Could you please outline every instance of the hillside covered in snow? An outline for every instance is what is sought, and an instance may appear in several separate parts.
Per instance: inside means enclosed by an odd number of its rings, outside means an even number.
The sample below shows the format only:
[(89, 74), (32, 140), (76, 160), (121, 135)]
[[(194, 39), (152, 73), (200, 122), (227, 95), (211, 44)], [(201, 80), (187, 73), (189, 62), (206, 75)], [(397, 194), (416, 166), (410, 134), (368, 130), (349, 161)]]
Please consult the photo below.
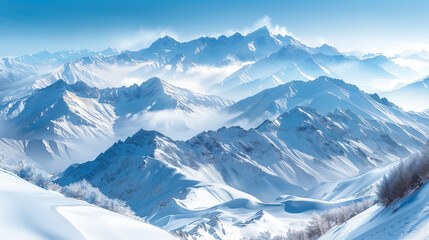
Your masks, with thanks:
[(1, 212), (0, 219), (0, 227), (2, 239), (107, 239), (133, 239), (137, 238), (160, 239), (175, 239), (172, 235), (160, 229), (150, 225), (78, 200), (67, 198), (56, 192), (42, 189), (31, 184), (13, 174), (0, 168), (0, 208)]

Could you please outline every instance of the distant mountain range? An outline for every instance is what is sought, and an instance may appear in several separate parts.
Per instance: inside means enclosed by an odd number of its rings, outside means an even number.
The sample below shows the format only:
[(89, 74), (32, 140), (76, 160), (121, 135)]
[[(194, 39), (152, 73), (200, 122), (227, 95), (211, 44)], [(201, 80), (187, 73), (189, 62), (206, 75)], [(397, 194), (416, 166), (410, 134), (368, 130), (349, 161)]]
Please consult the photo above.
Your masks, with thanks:
[[(186, 42), (179, 42), (168, 36), (158, 39), (150, 47), (137, 51), (124, 51), (120, 53), (116, 50), (110, 48), (100, 52), (84, 51), (65, 51), (53, 53), (46, 51), (31, 55), (26, 55), (9, 60), (23, 65), (13, 69), (4, 66), (3, 74), (14, 74), (3, 87), (5, 89), (16, 88), (17, 82), (24, 81), (24, 95), (33, 89), (46, 87), (60, 79), (70, 84), (82, 81), (92, 87), (102, 88), (127, 86), (140, 83), (151, 77), (159, 77), (177, 86), (207, 93), (215, 94), (234, 100), (240, 100), (266, 89), (295, 80), (311, 80), (323, 75), (343, 79), (367, 91), (377, 91), (403, 83), (423, 76), (413, 68), (381, 55), (358, 57), (338, 51), (335, 47), (325, 44), (319, 47), (310, 47), (289, 36), (273, 35), (266, 26), (255, 31), (244, 36), (239, 33), (230, 36), (204, 37)], [(9, 99), (17, 96), (16, 91), (0, 93), (0, 97)], [(424, 62), (424, 53), (421, 51), (422, 59), (416, 61)]]

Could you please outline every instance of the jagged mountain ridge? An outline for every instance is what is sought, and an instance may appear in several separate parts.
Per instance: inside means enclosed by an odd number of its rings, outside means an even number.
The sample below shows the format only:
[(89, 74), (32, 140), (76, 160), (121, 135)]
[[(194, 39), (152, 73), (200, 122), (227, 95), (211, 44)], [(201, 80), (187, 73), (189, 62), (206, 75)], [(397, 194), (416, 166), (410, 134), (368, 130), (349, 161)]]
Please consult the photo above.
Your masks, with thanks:
[(429, 89), (428, 91), (429, 81), (429, 77), (426, 77), (423, 79), (415, 82), (395, 90), (379, 94), (390, 99), (397, 104), (399, 104), (408, 110), (421, 111), (429, 109), (428, 99)]
[[(175, 87), (158, 78), (152, 78), (138, 86), (137, 83), (129, 87), (100, 89), (91, 87), (82, 82), (75, 83), (70, 85), (61, 80), (46, 88), (39, 90), (33, 94), (17, 101), (13, 101), (2, 105), (2, 119), (16, 122), (17, 127), (25, 128), (29, 128), (40, 134), (46, 128), (48, 124), (57, 119), (65, 117), (80, 127), (89, 126), (98, 131), (93, 133), (94, 136), (107, 135), (112, 135), (113, 128), (105, 129), (102, 126), (109, 126), (119, 117), (131, 113), (137, 113), (143, 111), (158, 111), (168, 109), (176, 109), (191, 113), (195, 111), (199, 108), (206, 108), (219, 110), (233, 102), (218, 97), (205, 95), (194, 93), (188, 90)], [(70, 135), (56, 135), (63, 138), (78, 137), (75, 133)]]
[(302, 81), (294, 81), (269, 89), (267, 89), (255, 95), (240, 101), (223, 110), (234, 117), (229, 122), (229, 124), (239, 124), (242, 126), (247, 126), (254, 127), (260, 124), (266, 119), (273, 119), (293, 107), (303, 105), (312, 107), (323, 113), (331, 112), (338, 108), (351, 110), (364, 119), (375, 119), (382, 122), (397, 123), (404, 125), (411, 125), (424, 131), (427, 124), (426, 120), (427, 116), (425, 113), (409, 113), (404, 111), (392, 103), (385, 99), (381, 99), (376, 95), (370, 95), (362, 91), (354, 85), (350, 84), (338, 79), (334, 79), (327, 77), (320, 77), (314, 80), (306, 82)]
[[(310, 50), (297, 47), (293, 45), (289, 45), (281, 48), (278, 52), (272, 54), (267, 57), (256, 62), (245, 66), (209, 89), (210, 92), (236, 100), (251, 96), (267, 88), (274, 87), (295, 80), (312, 80), (322, 76), (341, 78), (366, 90), (372, 90), (371, 84), (387, 80), (392, 81), (405, 76), (418, 76), (412, 69), (402, 67), (387, 59), (380, 61), (358, 58), (341, 54), (332, 55), (321, 52), (314, 53)], [(365, 83), (361, 79), (366, 79)]]
[(21, 56), (14, 58), (14, 60), (24, 63), (32, 65), (46, 65), (59, 66), (68, 62), (72, 62), (86, 57), (97, 56), (107, 56), (116, 55), (120, 53), (119, 51), (113, 48), (108, 48), (102, 51), (81, 50), (75, 51), (77, 50), (68, 50), (55, 52), (51, 52), (47, 50), (33, 54), (29, 54)]
[[(89, 86), (82, 82), (70, 84), (60, 80), (51, 85), (23, 98), (4, 103), (0, 107), (2, 125), (9, 126), (13, 131), (0, 129), (1, 137), (19, 140), (51, 140), (62, 145), (68, 145), (70, 152), (77, 153), (82, 146), (73, 146), (77, 143), (95, 140), (106, 148), (119, 137), (129, 134), (144, 126), (167, 131), (175, 131), (178, 135), (194, 131), (187, 125), (200, 118), (205, 118), (206, 114), (217, 111), (231, 104), (231, 101), (214, 96), (200, 94), (184, 89), (178, 88), (158, 78), (153, 78), (139, 85), (135, 84), (129, 87), (100, 89)], [(39, 144), (41, 153), (53, 152), (48, 149), (47, 144)], [(102, 150), (100, 145), (93, 150)], [(44, 161), (48, 166), (51, 161)], [(67, 154), (61, 154), (65, 159)], [(27, 148), (18, 148), (22, 151)]]
[(179, 55), (183, 55), (192, 61), (202, 64), (215, 64), (213, 65), (223, 64), (230, 59), (237, 60), (245, 62), (258, 60), (279, 50), (282, 46), (293, 45), (304, 48), (308, 48), (306, 46), (290, 36), (274, 36), (266, 26), (259, 29), (244, 36), (239, 33), (236, 33), (229, 37), (223, 35), (217, 38), (209, 37), (203, 37), (187, 42), (180, 43), (168, 36), (157, 40), (148, 48), (135, 52), (125, 52), (134, 57), (142, 59), (161, 59), (166, 60), (171, 59)]

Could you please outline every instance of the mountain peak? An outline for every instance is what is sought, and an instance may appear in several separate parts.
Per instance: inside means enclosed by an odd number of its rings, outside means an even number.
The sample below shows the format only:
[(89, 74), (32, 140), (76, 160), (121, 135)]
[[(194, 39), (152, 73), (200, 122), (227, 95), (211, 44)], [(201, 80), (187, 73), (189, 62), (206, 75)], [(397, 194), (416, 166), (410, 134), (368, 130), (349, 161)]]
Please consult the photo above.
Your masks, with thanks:
[(112, 55), (119, 54), (119, 51), (117, 49), (110, 47), (100, 52), (102, 55)]
[(156, 147), (156, 145), (155, 140), (159, 138), (164, 138), (173, 141), (164, 135), (156, 131), (150, 131), (142, 129), (139, 130), (139, 131), (132, 136), (127, 138), (125, 141), (126, 144), (132, 144), (136, 146), (145, 146), (145, 148), (146, 154), (151, 152), (151, 155)]
[(246, 36), (257, 35), (271, 36), (271, 33), (266, 25), (262, 26), (262, 27), (258, 29), (253, 32), (250, 33)]
[(314, 48), (314, 53), (320, 53), (326, 55), (337, 55), (342, 54), (336, 48), (325, 43), (319, 47)]
[(59, 79), (49, 86), (46, 88), (50, 88), (57, 89), (64, 88), (69, 85), (62, 79)]
[(42, 51), (31, 55), (35, 56), (48, 56), (54, 54), (50, 51), (45, 49), (45, 50)]
[(166, 82), (157, 77), (153, 77), (149, 79), (141, 84), (141, 85), (150, 86), (158, 86), (162, 87)]
[(299, 116), (306, 119), (307, 120), (312, 120), (314, 119), (310, 116), (314, 115), (321, 116), (321, 114), (315, 109), (309, 106), (303, 105), (299, 105), (297, 106), (296, 106), (289, 111), (282, 114), (278, 117), (279, 121), (280, 119), (284, 119), (291, 116)]
[(360, 89), (356, 86), (352, 84), (347, 83), (341, 79), (332, 78), (327, 76), (321, 76), (312, 81), (314, 81), (315, 82), (320, 81), (332, 83), (332, 84), (337, 85), (337, 86), (350, 91), (360, 91)]
[(278, 51), (274, 53), (270, 56), (268, 57), (281, 58), (286, 58), (284, 57), (290, 58), (295, 57), (293, 58), (302, 57), (310, 57), (310, 53), (297, 46), (290, 44), (291, 45), (282, 46), (279, 51)]
[(144, 95), (156, 96), (159, 97), (166, 94), (166, 88), (170, 87), (170, 85), (164, 81), (157, 77), (153, 77), (144, 82), (140, 85), (140, 89), (144, 92)]
[(256, 30), (257, 31), (268, 31), (269, 33), (269, 28), (265, 25)]
[(237, 32), (236, 33), (230, 36), (229, 38), (235, 39), (239, 39), (244, 37), (243, 36), (241, 33)]
[(132, 136), (132, 138), (154, 138), (158, 136), (161, 137), (166, 137), (163, 134), (156, 131), (150, 130), (146, 130), (141, 128), (141, 129)]
[(150, 47), (151, 48), (157, 48), (170, 49), (175, 47), (175, 46), (180, 43), (173, 38), (167, 35), (163, 37), (158, 39), (154, 42), (152, 44)]

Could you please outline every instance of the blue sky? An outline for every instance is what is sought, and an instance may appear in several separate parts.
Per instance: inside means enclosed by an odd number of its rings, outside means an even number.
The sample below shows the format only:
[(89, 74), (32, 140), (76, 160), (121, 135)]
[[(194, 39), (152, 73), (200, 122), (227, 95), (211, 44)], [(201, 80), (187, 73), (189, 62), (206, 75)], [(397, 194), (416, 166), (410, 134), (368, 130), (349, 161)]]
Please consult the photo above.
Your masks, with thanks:
[(391, 0), (364, 0), (354, 1), (312, 0), (290, 1), (266, 0), (262, 1), (246, 0), (227, 1), (225, 0), (207, 1), (185, 0), (180, 1), (164, 0), (151, 0), (147, 1), (127, 0), (116, 1), (108, 0), (0, 0), (0, 56), (12, 56), (44, 50), (81, 49), (101, 50), (110, 46), (122, 49), (137, 49), (146, 47), (156, 38), (168, 34), (182, 41), (188, 40), (201, 36), (217, 36), (221, 34), (231, 34), (236, 31), (246, 33), (264, 24), (270, 25), (272, 29), (292, 34), (300, 40), (310, 45), (331, 44), (345, 51), (356, 49), (367, 52), (385, 52), (390, 53), (408, 49), (429, 49), (429, 16), (429, 0), (409, 0), (405, 1)]

